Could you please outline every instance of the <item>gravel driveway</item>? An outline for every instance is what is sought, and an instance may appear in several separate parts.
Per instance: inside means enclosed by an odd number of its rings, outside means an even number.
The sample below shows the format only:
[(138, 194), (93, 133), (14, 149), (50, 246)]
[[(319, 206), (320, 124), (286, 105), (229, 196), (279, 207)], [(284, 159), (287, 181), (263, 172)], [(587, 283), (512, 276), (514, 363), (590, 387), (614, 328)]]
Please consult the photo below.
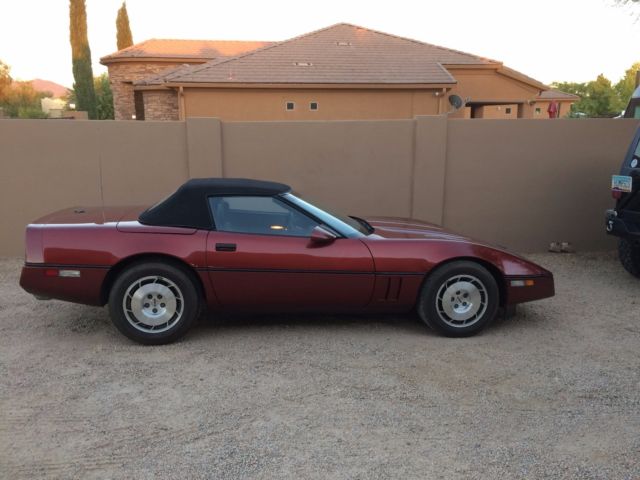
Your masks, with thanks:
[(530, 257), (556, 273), (557, 297), (521, 306), (514, 318), (498, 321), (481, 335), (467, 340), (436, 337), (413, 317), (296, 316), (230, 317), (205, 320), (180, 343), (162, 347), (144, 347), (131, 343), (112, 327), (106, 309), (34, 300), (17, 286), (21, 260), (0, 260), (0, 478), (9, 478), (332, 478), (504, 478), (640, 478), (640, 283), (625, 273), (611, 254), (545, 254)]

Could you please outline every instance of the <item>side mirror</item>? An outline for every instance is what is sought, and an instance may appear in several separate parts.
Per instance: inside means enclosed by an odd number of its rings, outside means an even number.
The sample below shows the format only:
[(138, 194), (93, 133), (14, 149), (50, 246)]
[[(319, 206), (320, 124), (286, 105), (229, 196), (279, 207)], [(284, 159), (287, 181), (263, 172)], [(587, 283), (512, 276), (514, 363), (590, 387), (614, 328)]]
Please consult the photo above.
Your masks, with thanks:
[(337, 237), (332, 233), (320, 226), (316, 226), (312, 231), (310, 237), (310, 243), (316, 246), (327, 245), (333, 242)]

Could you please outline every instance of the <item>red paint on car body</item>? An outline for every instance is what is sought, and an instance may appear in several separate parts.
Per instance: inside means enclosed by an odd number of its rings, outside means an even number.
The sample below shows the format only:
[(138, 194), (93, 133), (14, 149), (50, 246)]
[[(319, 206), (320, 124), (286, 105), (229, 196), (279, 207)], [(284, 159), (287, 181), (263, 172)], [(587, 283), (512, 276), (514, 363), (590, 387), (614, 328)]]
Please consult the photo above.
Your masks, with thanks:
[[(325, 245), (314, 244), (309, 238), (268, 235), (241, 234), (185, 228), (143, 225), (136, 220), (143, 207), (81, 208), (77, 207), (48, 215), (27, 226), (25, 264), (20, 281), (22, 288), (35, 295), (94, 305), (104, 305), (112, 272), (124, 263), (145, 255), (171, 258), (188, 266), (200, 281), (207, 305), (211, 309), (260, 310), (359, 311), (408, 311), (414, 307), (423, 281), (432, 269), (446, 262), (463, 258), (477, 261), (489, 267), (499, 279), (503, 304), (514, 304), (552, 296), (554, 292), (553, 276), (549, 271), (517, 255), (450, 232), (440, 227), (412, 219), (374, 218), (368, 219), (375, 229), (373, 234), (356, 238), (339, 238)], [(80, 278), (64, 278), (44, 275), (50, 268), (66, 268), (80, 271)], [(532, 287), (510, 287), (510, 279), (532, 278), (536, 281)], [(233, 251), (217, 251), (217, 244), (235, 246)]]

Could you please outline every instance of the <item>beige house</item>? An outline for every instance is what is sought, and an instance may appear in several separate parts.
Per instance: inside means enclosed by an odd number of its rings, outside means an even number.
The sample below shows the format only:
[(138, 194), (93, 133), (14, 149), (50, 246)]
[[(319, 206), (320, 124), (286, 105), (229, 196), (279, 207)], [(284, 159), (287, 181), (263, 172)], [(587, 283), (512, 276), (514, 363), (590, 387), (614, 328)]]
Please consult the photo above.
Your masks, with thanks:
[[(116, 119), (176, 120), (194, 116), (217, 117), (227, 121), (284, 120), (399, 119), (450, 112), (453, 118), (548, 118), (547, 109), (550, 102), (555, 101), (563, 115), (578, 98), (561, 92), (550, 92), (547, 86), (507, 67), (497, 61), (348, 24), (339, 24), (281, 42), (244, 42), (151, 40), (102, 58), (101, 62), (108, 67), (114, 95)], [(452, 95), (462, 97), (466, 107), (454, 111), (449, 100)]]

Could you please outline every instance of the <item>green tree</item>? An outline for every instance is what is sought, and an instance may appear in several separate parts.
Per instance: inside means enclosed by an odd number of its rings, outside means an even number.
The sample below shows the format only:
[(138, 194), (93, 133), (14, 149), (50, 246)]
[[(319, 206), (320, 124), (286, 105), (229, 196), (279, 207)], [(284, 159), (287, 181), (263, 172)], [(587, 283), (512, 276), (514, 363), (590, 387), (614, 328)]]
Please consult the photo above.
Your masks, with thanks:
[(70, 0), (70, 38), (72, 53), (72, 60), (74, 80), (74, 88), (77, 100), (76, 105), (78, 110), (86, 110), (90, 119), (96, 119), (96, 100), (93, 79), (91, 56), (87, 33), (87, 22), (85, 0)]
[(133, 40), (129, 22), (129, 19), (126, 6), (126, 2), (123, 1), (122, 5), (117, 13), (116, 25), (117, 31), (117, 49), (121, 50), (130, 46), (133, 45)]
[(101, 75), (94, 78), (94, 85), (96, 94), (97, 108), (97, 119), (101, 120), (114, 119), (114, 114), (113, 97), (109, 79), (107, 72)]
[(585, 99), (587, 95), (587, 83), (571, 82), (555, 82), (551, 84), (551, 88), (575, 95), (580, 97), (579, 101), (571, 105), (571, 112), (569, 115), (570, 117), (578, 113), (585, 114), (583, 99)]
[(614, 88), (609, 80), (603, 75), (599, 75), (596, 80), (584, 83), (568, 82), (556, 82), (552, 84), (552, 88), (560, 90), (567, 93), (571, 93), (579, 96), (580, 100), (572, 105), (572, 112), (581, 112), (585, 114), (589, 117), (612, 117), (620, 113), (626, 103), (623, 104), (617, 92)]
[(599, 117), (606, 117), (618, 115), (623, 108), (617, 93), (613, 87), (611, 81), (601, 74), (595, 81), (587, 83), (587, 97), (590, 101), (586, 113), (590, 116)]
[(640, 70), (640, 62), (636, 62), (630, 68), (626, 70), (624, 76), (614, 87), (620, 101), (623, 105), (626, 105), (631, 97), (635, 88), (636, 76), (636, 72)]
[[(114, 119), (113, 98), (112, 92), (108, 75), (106, 72), (101, 75), (94, 78), (94, 88), (96, 95), (96, 119), (103, 120)], [(77, 104), (77, 95), (75, 90), (71, 89), (65, 98), (67, 105), (72, 104)]]
[(551, 84), (552, 88), (563, 92), (572, 94), (580, 96), (581, 98), (585, 96), (587, 88), (587, 83), (569, 82), (555, 82)]

